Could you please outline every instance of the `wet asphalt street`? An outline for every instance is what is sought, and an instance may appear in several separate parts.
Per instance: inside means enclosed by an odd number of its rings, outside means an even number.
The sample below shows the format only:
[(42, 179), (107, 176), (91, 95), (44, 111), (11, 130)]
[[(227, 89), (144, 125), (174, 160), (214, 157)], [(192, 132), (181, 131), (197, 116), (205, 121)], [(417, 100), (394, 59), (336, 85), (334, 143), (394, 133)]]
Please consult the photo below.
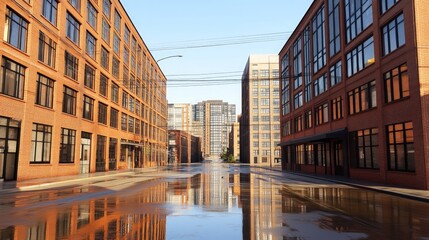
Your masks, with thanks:
[(138, 172), (113, 176), (107, 180), (84, 180), (56, 186), (35, 188), (30, 190), (0, 193), (0, 239), (176, 239), (318, 239), (429, 239), (429, 203), (421, 202), (315, 179), (267, 169), (217, 163), (210, 163), (160, 168), (150, 172)]

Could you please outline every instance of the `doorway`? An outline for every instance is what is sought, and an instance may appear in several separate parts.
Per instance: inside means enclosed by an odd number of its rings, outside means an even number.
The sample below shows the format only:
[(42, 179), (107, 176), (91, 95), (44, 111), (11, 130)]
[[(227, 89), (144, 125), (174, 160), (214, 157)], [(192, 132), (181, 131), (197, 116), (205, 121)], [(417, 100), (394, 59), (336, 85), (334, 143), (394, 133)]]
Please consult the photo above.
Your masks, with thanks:
[(334, 145), (334, 151), (333, 158), (334, 156), (335, 174), (337, 176), (343, 176), (344, 174), (344, 170), (343, 155), (343, 151), (342, 142), (336, 142), (332, 145)]
[(20, 121), (15, 120), (8, 118), (0, 117), (0, 179), (4, 179), (6, 181), (13, 181), (17, 179), (17, 175), (19, 147)]
[(81, 145), (81, 151), (80, 168), (80, 172), (81, 174), (85, 174), (90, 172), (90, 168), (91, 148), (91, 135), (90, 133), (82, 132)]

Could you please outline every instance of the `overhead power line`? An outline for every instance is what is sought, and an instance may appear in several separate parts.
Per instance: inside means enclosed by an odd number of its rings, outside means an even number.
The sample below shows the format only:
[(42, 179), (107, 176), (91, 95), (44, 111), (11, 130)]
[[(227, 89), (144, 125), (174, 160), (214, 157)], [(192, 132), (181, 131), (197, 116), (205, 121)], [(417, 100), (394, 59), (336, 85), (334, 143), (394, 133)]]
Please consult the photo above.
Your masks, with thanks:
[(222, 38), (214, 38), (193, 40), (189, 40), (173, 42), (161, 44), (150, 49), (152, 51), (160, 51), (171, 50), (188, 49), (201, 48), (216, 47), (232, 45), (237, 45), (253, 43), (261, 42), (278, 41), (285, 41), (289, 37), (292, 32), (278, 32), (276, 33), (257, 34), (251, 35), (244, 35)]

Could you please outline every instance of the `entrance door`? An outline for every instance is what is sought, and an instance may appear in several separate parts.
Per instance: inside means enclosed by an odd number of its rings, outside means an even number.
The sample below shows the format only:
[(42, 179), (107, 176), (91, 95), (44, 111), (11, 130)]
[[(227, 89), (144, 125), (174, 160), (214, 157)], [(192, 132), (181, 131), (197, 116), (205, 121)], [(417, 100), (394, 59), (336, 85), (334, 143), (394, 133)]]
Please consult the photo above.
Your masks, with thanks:
[(0, 117), (0, 179), (4, 179), (6, 181), (12, 181), (17, 179), (18, 153), (19, 132), (20, 128), (19, 129), (20, 122), (8, 118)]
[(130, 146), (128, 148), (127, 163), (128, 170), (129, 169), (133, 169), (133, 158), (134, 148)]
[(88, 173), (90, 172), (90, 168), (91, 148), (91, 139), (89, 134), (89, 136), (86, 134), (82, 133), (81, 146), (81, 152), (80, 167), (81, 165), (80, 172), (82, 174)]
[(343, 176), (344, 174), (343, 154), (343, 149), (342, 144), (341, 142), (337, 142), (335, 143), (334, 144), (334, 155), (333, 153), (335, 168), (335, 175), (339, 176)]

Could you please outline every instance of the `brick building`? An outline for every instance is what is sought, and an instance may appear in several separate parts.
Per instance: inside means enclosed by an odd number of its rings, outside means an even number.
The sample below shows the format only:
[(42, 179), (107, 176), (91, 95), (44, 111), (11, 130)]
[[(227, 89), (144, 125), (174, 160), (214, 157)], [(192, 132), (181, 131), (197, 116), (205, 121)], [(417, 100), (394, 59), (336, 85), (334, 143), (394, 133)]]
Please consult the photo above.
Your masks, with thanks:
[(167, 136), (166, 127), (167, 108), (166, 93), (166, 79), (119, 0), (72, 0), (65, 1), (49, 0), (0, 1), (0, 14), (3, 18), (4, 24), (0, 24), (0, 32), (4, 39), (0, 44), (1, 72), (0, 77), (0, 179), (9, 180), (18, 180), (76, 174), (117, 169), (161, 165), (166, 163)]
[(282, 165), (284, 169), (324, 175), (333, 175), (421, 189), (429, 189), (429, 83), (428, 52), (429, 34), (427, 30), (429, 6), (425, 0), (364, 0), (360, 1), (348, 0), (315, 0), (293, 33), (280, 52), (281, 82), (281, 97)]
[(168, 138), (169, 142), (168, 149), (169, 154), (168, 155), (168, 163), (172, 164), (189, 163), (193, 163), (202, 161), (201, 142), (200, 138), (193, 136), (185, 131), (177, 130), (168, 130)]

